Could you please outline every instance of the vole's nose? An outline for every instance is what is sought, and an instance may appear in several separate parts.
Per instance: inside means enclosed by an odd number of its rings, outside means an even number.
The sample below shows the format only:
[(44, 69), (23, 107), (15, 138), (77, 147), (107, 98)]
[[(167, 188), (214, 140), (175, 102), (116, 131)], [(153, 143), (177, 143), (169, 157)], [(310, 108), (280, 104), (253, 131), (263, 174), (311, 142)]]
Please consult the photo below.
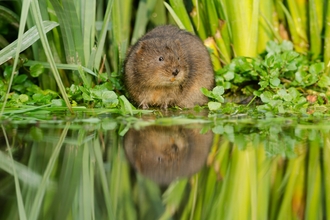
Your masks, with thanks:
[(179, 69), (175, 68), (172, 73), (173, 76), (177, 76), (180, 71)]

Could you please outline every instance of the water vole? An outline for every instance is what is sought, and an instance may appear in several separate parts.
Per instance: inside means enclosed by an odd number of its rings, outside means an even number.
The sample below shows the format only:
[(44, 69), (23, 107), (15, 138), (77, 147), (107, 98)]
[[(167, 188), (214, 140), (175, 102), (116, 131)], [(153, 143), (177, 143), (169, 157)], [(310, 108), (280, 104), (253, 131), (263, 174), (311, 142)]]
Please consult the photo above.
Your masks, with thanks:
[(200, 88), (204, 87), (210, 90), (214, 87), (214, 75), (209, 53), (199, 38), (189, 33), (174, 26), (166, 25), (157, 27), (146, 34), (134, 45), (130, 49), (125, 60), (124, 83), (132, 101), (144, 108), (151, 106), (159, 106), (166, 109), (169, 106), (176, 106), (188, 108), (207, 103), (208, 99), (201, 93)]

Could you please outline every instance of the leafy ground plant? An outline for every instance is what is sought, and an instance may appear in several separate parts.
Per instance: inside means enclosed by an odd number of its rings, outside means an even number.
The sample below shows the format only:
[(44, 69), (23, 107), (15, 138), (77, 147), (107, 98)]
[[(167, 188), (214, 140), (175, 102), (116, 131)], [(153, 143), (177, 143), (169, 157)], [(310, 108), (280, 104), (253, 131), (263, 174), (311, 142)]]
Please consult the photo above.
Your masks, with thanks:
[[(330, 78), (326, 75), (323, 61), (310, 63), (308, 57), (297, 52), (293, 51), (293, 44), (288, 41), (283, 41), (280, 45), (270, 40), (266, 48), (267, 52), (256, 58), (242, 57), (237, 57), (233, 59), (231, 63), (220, 70), (216, 74), (216, 79), (217, 85), (223, 87), (226, 92), (224, 96), (229, 97), (239, 95), (242, 97), (253, 97), (249, 104), (254, 103), (261, 103), (257, 107), (258, 110), (272, 114), (295, 113), (313, 113), (312, 107), (323, 105), (327, 106), (329, 99), (329, 95)], [(203, 91), (207, 96), (221, 102), (223, 101), (217, 98), (220, 94), (217, 89), (211, 92), (209, 91)], [(218, 110), (214, 106), (214, 100), (209, 103), (209, 110)], [(321, 111), (328, 111), (326, 107)]]

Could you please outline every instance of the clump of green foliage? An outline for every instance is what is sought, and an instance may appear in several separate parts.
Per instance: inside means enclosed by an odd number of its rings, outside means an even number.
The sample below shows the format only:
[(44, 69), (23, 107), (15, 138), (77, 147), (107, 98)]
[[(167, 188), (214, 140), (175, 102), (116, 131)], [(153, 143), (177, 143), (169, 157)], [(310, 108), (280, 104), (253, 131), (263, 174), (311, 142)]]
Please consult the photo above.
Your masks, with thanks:
[[(288, 41), (284, 41), (280, 44), (271, 41), (267, 43), (266, 52), (255, 58), (247, 57), (237, 57), (233, 59), (231, 63), (227, 65), (216, 73), (216, 79), (217, 85), (224, 89), (221, 90), (226, 92), (225, 96), (230, 100), (230, 96), (239, 94), (243, 97), (253, 96), (251, 102), (259, 102), (257, 109), (264, 112), (269, 112), (273, 114), (294, 113), (310, 113), (308, 107), (327, 104), (329, 101), (330, 90), (329, 92), (330, 79), (325, 72), (324, 62), (310, 62), (307, 56), (301, 54), (293, 51), (293, 44)], [(223, 94), (223, 92), (219, 93), (219, 87), (208, 94), (204, 90), (204, 94), (211, 98), (213, 98), (219, 102), (225, 102), (218, 96)], [(221, 105), (216, 105), (211, 102), (210, 110), (221, 110)], [(323, 111), (327, 111), (326, 107)]]

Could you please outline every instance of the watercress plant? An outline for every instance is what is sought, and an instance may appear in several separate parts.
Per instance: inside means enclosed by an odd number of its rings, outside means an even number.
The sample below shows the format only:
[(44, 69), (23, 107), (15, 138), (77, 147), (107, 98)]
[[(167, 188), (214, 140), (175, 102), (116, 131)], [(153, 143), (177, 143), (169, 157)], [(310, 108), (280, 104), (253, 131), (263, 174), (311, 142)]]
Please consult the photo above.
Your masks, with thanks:
[[(326, 75), (323, 61), (310, 63), (307, 56), (293, 51), (293, 43), (284, 40), (281, 44), (271, 41), (267, 43), (266, 52), (256, 58), (242, 57), (235, 57), (232, 62), (216, 72), (216, 81), (217, 87), (212, 91), (207, 91), (203, 90), (203, 93), (214, 100), (218, 103), (223, 103), (222, 99), (217, 98), (219, 94), (219, 88), (225, 88), (226, 103), (231, 101), (229, 97), (236, 96), (244, 98), (250, 97), (250, 104), (257, 104), (257, 109), (262, 112), (268, 112), (273, 114), (294, 113), (314, 113), (310, 110), (310, 106), (325, 105), (329, 102), (329, 95), (330, 77)], [(213, 100), (209, 104), (209, 109), (213, 111), (220, 110), (220, 104), (216, 105)], [(328, 108), (322, 108), (322, 111), (328, 111)]]

